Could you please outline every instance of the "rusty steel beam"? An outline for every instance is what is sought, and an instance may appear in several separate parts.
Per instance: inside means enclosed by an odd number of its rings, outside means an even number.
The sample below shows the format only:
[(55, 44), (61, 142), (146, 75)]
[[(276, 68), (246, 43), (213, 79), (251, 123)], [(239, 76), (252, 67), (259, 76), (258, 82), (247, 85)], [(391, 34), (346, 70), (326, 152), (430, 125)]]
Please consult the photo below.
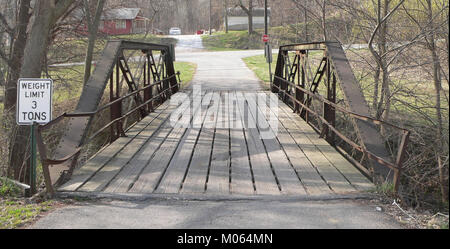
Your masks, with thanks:
[(325, 50), (326, 48), (326, 44), (323, 42), (309, 42), (311, 43), (293, 44), (281, 46), (280, 46), (279, 50), (284, 51), (294, 51), (313, 50)]
[[(369, 107), (362, 92), (361, 88), (355, 76), (354, 75), (349, 62), (341, 45), (336, 42), (329, 42), (325, 44), (327, 48), (326, 52), (334, 69), (337, 78), (340, 83), (340, 87), (342, 91), (347, 105), (350, 111), (356, 113), (367, 116), (370, 116)], [(360, 120), (355, 120), (354, 126), (361, 141), (368, 151), (370, 151), (379, 157), (390, 161), (391, 156), (387, 149), (386, 149), (384, 140), (376, 127), (370, 123)], [(370, 159), (375, 176), (384, 178), (384, 180), (393, 181), (393, 172), (388, 168), (380, 164), (376, 161)]]

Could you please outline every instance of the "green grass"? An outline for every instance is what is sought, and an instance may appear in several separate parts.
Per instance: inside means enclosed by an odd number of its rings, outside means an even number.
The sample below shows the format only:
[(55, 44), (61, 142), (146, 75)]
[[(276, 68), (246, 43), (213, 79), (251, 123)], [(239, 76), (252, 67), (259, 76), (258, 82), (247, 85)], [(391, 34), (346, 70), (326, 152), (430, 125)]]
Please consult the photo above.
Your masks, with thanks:
[(0, 197), (18, 197), (22, 194), (22, 190), (12, 182), (10, 181), (6, 178), (0, 177)]
[(52, 201), (43, 202), (41, 203), (27, 204), (20, 200), (12, 199), (0, 199), (0, 229), (11, 229), (18, 228), (31, 222), (37, 218), (41, 213), (51, 210), (53, 207), (54, 202)]
[(182, 87), (186, 86), (192, 79), (195, 73), (197, 66), (196, 64), (188, 62), (180, 62), (176, 61), (174, 64), (175, 72), (180, 71), (180, 79), (182, 82)]
[(5, 178), (0, 178), (0, 229), (6, 229), (17, 228), (22, 226), (34, 220), (40, 214), (51, 209), (54, 203), (53, 201), (45, 202), (28, 204), (23, 201), (25, 200), (19, 198), (23, 192), (20, 188), (7, 179)]
[(77, 66), (64, 67), (60, 67), (50, 68), (49, 73), (50, 77), (55, 81), (53, 99), (54, 103), (60, 103), (73, 98), (78, 98), (81, 94), (83, 85), (84, 65), (79, 65)]
[(221, 31), (213, 34), (212, 36), (207, 35), (203, 35), (202, 38), (203, 45), (207, 50), (214, 51), (231, 51), (235, 50), (258, 49), (263, 48), (263, 44), (261, 41), (261, 33), (255, 33), (251, 35), (248, 35), (247, 31), (230, 31), (227, 33)]
[[(265, 83), (265, 87), (269, 88), (270, 79), (268, 67), (268, 63), (267, 63), (265, 58), (264, 55), (259, 55), (257, 56), (246, 57), (242, 59), (250, 69), (255, 73), (257, 77)], [(274, 74), (276, 65), (277, 55), (273, 53), (273, 61), (271, 65), (272, 74)]]

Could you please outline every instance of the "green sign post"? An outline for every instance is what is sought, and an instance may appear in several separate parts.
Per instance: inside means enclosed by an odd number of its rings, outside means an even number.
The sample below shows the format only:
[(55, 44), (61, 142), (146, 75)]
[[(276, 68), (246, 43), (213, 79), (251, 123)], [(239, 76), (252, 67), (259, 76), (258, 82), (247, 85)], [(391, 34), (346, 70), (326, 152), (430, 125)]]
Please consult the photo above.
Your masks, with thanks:
[(36, 150), (36, 146), (35, 129), (37, 128), (37, 124), (34, 122), (31, 126), (31, 130), (30, 135), (31, 133), (30, 153), (30, 180), (30, 196), (35, 193), (36, 193), (36, 187), (37, 189), (36, 182), (36, 175), (37, 177), (36, 170), (36, 159), (37, 155)]

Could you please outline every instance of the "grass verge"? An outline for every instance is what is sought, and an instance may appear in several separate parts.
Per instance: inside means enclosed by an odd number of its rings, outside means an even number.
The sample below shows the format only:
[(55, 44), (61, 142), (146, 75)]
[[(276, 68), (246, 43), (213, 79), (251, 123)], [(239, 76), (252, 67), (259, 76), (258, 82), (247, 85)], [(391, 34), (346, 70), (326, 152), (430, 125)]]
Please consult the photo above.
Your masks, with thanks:
[(0, 229), (9, 229), (20, 228), (31, 223), (41, 216), (42, 214), (51, 210), (55, 207), (56, 201), (47, 201), (39, 203), (33, 203), (27, 204), (25, 200), (26, 199), (4, 198), (0, 199)]
[[(268, 68), (268, 64), (265, 59), (264, 55), (259, 55), (257, 56), (246, 57), (242, 59), (246, 64), (248, 68), (250, 68), (256, 75), (260, 80), (264, 82), (264, 87), (268, 89), (270, 84), (270, 77)], [(273, 62), (271, 65), (271, 70), (272, 74), (274, 74), (276, 65), (277, 55), (273, 53)]]
[(180, 71), (180, 79), (182, 82), (182, 88), (188, 85), (190, 81), (192, 81), (194, 75), (196, 71), (197, 66), (195, 63), (185, 62), (178, 62), (177, 60), (174, 64), (175, 72)]
[(256, 32), (252, 35), (248, 35), (247, 31), (229, 31), (228, 33), (222, 32), (217, 32), (210, 36), (208, 35), (203, 35), (202, 38), (203, 45), (207, 50), (212, 51), (231, 51), (236, 50), (257, 49), (261, 49), (264, 45), (261, 41), (261, 34)]
[(37, 218), (45, 212), (49, 211), (55, 207), (56, 201), (46, 201), (37, 203), (32, 203), (27, 199), (23, 198), (19, 198), (22, 194), (22, 190), (11, 182), (5, 178), (0, 178), (0, 229), (10, 229), (19, 228), (31, 223)]

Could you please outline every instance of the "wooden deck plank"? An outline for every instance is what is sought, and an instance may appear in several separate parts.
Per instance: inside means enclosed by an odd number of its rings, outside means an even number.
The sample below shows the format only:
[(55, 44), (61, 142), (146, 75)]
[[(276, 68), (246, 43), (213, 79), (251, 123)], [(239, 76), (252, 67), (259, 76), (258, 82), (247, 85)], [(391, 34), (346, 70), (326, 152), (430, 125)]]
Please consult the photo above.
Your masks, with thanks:
[(328, 144), (326, 140), (319, 137), (317, 133), (299, 116), (293, 116), (292, 118), (299, 124), (300, 124), (305, 132), (305, 134), (308, 138), (327, 159), (330, 163), (334, 165), (341, 174), (355, 187), (359, 190), (367, 190), (373, 188), (374, 186), (372, 182), (360, 172), (346, 159), (329, 144)]
[(214, 128), (216, 124), (219, 106), (220, 102), (216, 101), (220, 99), (220, 95), (216, 92), (210, 92), (212, 99), (209, 106), (204, 120), (203, 125), (199, 139), (195, 148), (194, 152), (189, 168), (186, 178), (182, 186), (181, 193), (203, 193), (205, 190), (208, 168), (210, 163), (211, 152), (214, 135)]
[[(259, 128), (261, 139), (264, 144), (273, 169), (281, 186), (282, 193), (287, 194), (306, 194), (306, 192), (289, 161), (277, 140), (276, 135), (271, 128), (264, 115), (259, 109), (257, 101), (257, 95), (254, 93), (246, 93), (244, 95), (249, 105), (249, 109)], [(264, 102), (262, 108), (266, 108), (266, 104)]]
[(267, 104), (266, 112), (261, 112), (266, 116), (266, 120), (269, 120), (270, 111), (274, 115), (278, 117), (278, 125), (276, 128), (278, 129), (277, 138), (289, 160), (296, 171), (307, 191), (310, 195), (325, 194), (333, 193), (326, 183), (320, 176), (314, 167), (289, 133), (284, 126), (285, 122), (292, 122), (284, 111), (278, 111), (277, 98), (275, 104), (272, 99), (268, 93), (266, 105)]
[[(147, 165), (154, 156), (157, 150), (158, 150), (162, 143), (173, 129), (169, 122), (165, 122), (157, 132), (144, 146), (131, 160), (130, 162), (123, 167), (119, 173), (110, 183), (103, 192), (110, 192), (123, 193), (128, 191), (133, 185), (142, 171)], [(172, 111), (176, 108), (174, 107)]]
[[(172, 158), (173, 154), (176, 150), (179, 144), (181, 137), (185, 134), (186, 128), (181, 125), (178, 121), (175, 126), (169, 135), (158, 150), (155, 155), (148, 164), (132, 187), (128, 192), (148, 193), (152, 193), (157, 187), (161, 178), (164, 174), (166, 169)], [(201, 101), (203, 95), (197, 95), (192, 98), (196, 98)]]
[(291, 122), (287, 122), (283, 123), (286, 128), (296, 142), (300, 146), (307, 157), (334, 192), (339, 193), (344, 193), (353, 192), (356, 190), (327, 159), (312, 142), (309, 138), (315, 136), (319, 137), (319, 135), (305, 122), (299, 117), (297, 118), (289, 107), (280, 100), (279, 101), (279, 111), (285, 112), (286, 116), (290, 118)]
[(129, 163), (125, 165), (119, 173), (109, 184), (104, 191), (105, 192), (125, 193), (131, 188), (143, 169), (144, 169), (153, 157), (154, 157), (155, 153), (172, 130), (172, 128), (169, 123), (170, 122), (165, 122), (160, 129), (137, 155), (135, 155)]
[[(182, 104), (183, 108), (179, 109), (168, 101), (135, 125), (127, 133), (127, 137), (120, 138), (93, 157), (82, 167), (74, 172), (72, 179), (61, 187), (58, 191), (102, 191), (112, 193), (123, 193), (127, 192), (144, 193), (206, 193), (212, 195), (238, 194), (243, 195), (261, 194), (274, 195), (284, 194), (297, 195), (309, 194), (314, 195), (335, 193), (340, 194), (373, 188), (373, 184), (339, 153), (323, 139), (302, 119), (285, 104), (277, 99), (279, 110), (270, 109), (271, 103), (270, 97), (255, 105), (256, 95), (249, 95), (250, 92), (233, 92), (213, 91), (206, 93), (199, 93)], [(191, 107), (193, 99), (202, 102), (202, 106), (209, 105), (205, 108), (194, 110), (192, 121), (198, 126), (191, 127), (181, 126), (179, 119), (173, 127), (169, 119), (175, 110), (179, 113), (185, 113), (186, 108)], [(274, 124), (270, 115), (278, 114)]]
[(241, 92), (236, 92), (236, 98), (238, 102), (239, 112), (242, 121), (245, 128), (244, 133), (248, 148), (250, 156), (250, 162), (254, 178), (254, 182), (257, 194), (279, 195), (280, 193), (276, 180), (271, 168), (270, 163), (261, 140), (258, 132), (255, 125), (251, 123), (253, 118), (247, 116), (245, 110), (247, 108), (245, 102), (245, 98)]
[(213, 144), (213, 148), (208, 179), (207, 183), (206, 192), (209, 194), (230, 194), (229, 183), (230, 156), (229, 139), (229, 135), (228, 104), (228, 99), (227, 95), (222, 92), (220, 96), (220, 101), (215, 133)]
[(235, 92), (232, 92), (230, 95), (228, 106), (230, 126), (231, 156), (231, 179), (230, 192), (233, 194), (238, 194), (247, 195), (255, 193), (253, 183), (252, 175), (250, 167), (248, 152), (241, 118), (237, 104), (237, 100)]
[(121, 170), (124, 166), (128, 164), (132, 159), (142, 148), (149, 138), (155, 134), (155, 133), (163, 123), (167, 121), (168, 118), (171, 114), (177, 107), (175, 106), (170, 106), (154, 121), (142, 131), (140, 135), (133, 141), (133, 143), (126, 147), (109, 162), (88, 181), (78, 190), (83, 191), (102, 191), (110, 182)]
[(322, 152), (329, 161), (349, 180), (353, 186), (359, 190), (366, 191), (374, 188), (375, 186), (371, 181), (360, 172), (345, 158), (331, 146), (327, 145), (329, 144), (324, 145), (323, 142), (327, 142), (325, 140), (321, 141), (314, 140), (313, 142), (317, 144), (316, 145)]
[(155, 120), (162, 113), (169, 107), (169, 103), (164, 103), (160, 106), (142, 120), (131, 128), (127, 133), (127, 137), (119, 137), (115, 142), (111, 144), (98, 154), (87, 162), (80, 168), (75, 170), (70, 180), (58, 188), (59, 191), (75, 191), (99, 170), (110, 161), (138, 136), (143, 130)]
[[(184, 137), (183, 137), (178, 149), (175, 153), (173, 159), (170, 163), (158, 187), (155, 192), (158, 193), (178, 193), (181, 188), (183, 179), (189, 166), (190, 161), (201, 130), (201, 125), (203, 122), (206, 115), (207, 108), (211, 100), (211, 95), (205, 95), (198, 110), (193, 114), (193, 119), (191, 123), (191, 127), (189, 127)], [(196, 127), (193, 127), (194, 123)]]

